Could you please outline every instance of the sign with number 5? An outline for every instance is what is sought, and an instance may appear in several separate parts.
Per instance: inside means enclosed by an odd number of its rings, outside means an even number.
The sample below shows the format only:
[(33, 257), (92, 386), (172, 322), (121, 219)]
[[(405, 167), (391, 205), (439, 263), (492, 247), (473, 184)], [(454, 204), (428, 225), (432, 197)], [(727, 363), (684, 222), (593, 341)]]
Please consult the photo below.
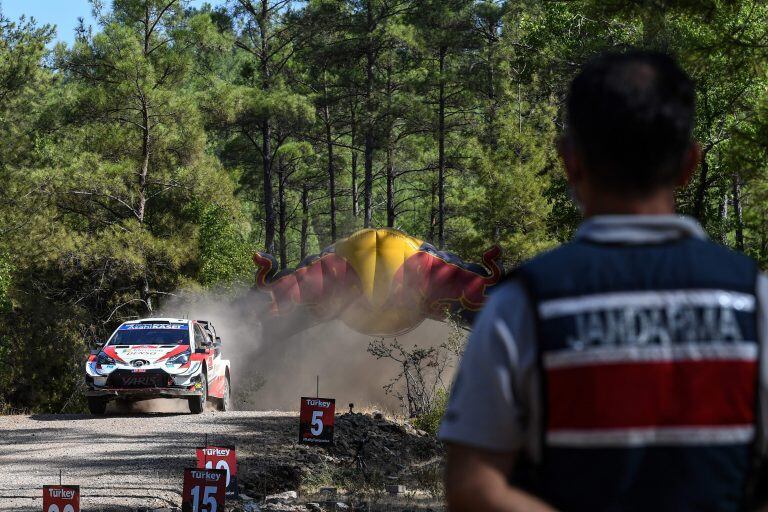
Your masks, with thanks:
[(299, 442), (305, 444), (333, 444), (334, 419), (335, 409), (335, 399), (301, 397)]
[(224, 512), (226, 488), (226, 471), (222, 469), (209, 469), (187, 468), (184, 473), (184, 482), (182, 496), (182, 512)]
[(235, 446), (207, 446), (196, 448), (197, 468), (221, 469), (227, 472), (226, 489), (228, 494), (238, 495), (237, 474), (237, 462)]
[(80, 495), (79, 486), (51, 485), (43, 487), (43, 512), (80, 512)]

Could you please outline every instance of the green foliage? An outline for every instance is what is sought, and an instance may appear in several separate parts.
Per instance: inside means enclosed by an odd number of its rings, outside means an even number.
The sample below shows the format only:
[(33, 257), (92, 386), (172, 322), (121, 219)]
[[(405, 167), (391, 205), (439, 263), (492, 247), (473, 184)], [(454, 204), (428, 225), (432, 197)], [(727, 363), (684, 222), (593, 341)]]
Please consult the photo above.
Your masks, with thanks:
[[(663, 49), (675, 54), (696, 81), (699, 102), (696, 135), (702, 146), (705, 162), (678, 196), (679, 210), (696, 216), (714, 238), (768, 263), (768, 110), (765, 71), (768, 54), (767, 4), (757, 0), (691, 0), (663, 3), (581, 0), (566, 2), (506, 2), (494, 0), (411, 0), (397, 1), (319, 0), (292, 2), (239, 0), (226, 7), (191, 8), (184, 0), (119, 0), (100, 12), (98, 27), (80, 30), (74, 44), (51, 47), (53, 27), (0, 18), (0, 249), (0, 410), (78, 410), (82, 365), (89, 343), (106, 337), (119, 321), (149, 314), (179, 288), (228, 286), (252, 279), (251, 251), (271, 248), (285, 267), (366, 225), (365, 204), (369, 202), (371, 227), (390, 225), (476, 261), (491, 244), (501, 244), (507, 268), (571, 236), (581, 218), (556, 159), (555, 140), (562, 127), (566, 87), (581, 63), (599, 51), (636, 46)], [(433, 431), (439, 414), (435, 408), (416, 421)]]
[(437, 391), (432, 403), (432, 408), (427, 412), (422, 414), (413, 420), (413, 424), (416, 428), (423, 430), (431, 435), (436, 436), (446, 409), (448, 404), (448, 393), (442, 389)]
[(247, 282), (253, 276), (252, 256), (254, 249), (243, 236), (242, 230), (234, 220), (231, 213), (225, 209), (215, 204), (209, 204), (200, 207), (199, 260), (200, 266), (198, 280), (203, 286), (224, 285)]

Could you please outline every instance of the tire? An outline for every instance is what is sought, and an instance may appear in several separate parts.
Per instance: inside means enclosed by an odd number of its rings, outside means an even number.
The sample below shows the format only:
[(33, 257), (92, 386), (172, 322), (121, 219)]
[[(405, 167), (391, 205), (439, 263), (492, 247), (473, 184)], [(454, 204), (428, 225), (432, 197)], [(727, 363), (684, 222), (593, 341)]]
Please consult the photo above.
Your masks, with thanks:
[(106, 411), (107, 401), (103, 399), (96, 397), (87, 397), (88, 407), (91, 414), (96, 415), (104, 415)]
[(199, 414), (204, 413), (207, 396), (207, 376), (204, 372), (201, 375), (202, 389), (201, 396), (197, 397), (192, 397), (188, 398), (188, 401), (190, 412), (194, 414)]
[(225, 386), (222, 398), (218, 402), (218, 409), (221, 411), (228, 411), (232, 410), (231, 397), (231, 393), (230, 380), (228, 374), (225, 377)]

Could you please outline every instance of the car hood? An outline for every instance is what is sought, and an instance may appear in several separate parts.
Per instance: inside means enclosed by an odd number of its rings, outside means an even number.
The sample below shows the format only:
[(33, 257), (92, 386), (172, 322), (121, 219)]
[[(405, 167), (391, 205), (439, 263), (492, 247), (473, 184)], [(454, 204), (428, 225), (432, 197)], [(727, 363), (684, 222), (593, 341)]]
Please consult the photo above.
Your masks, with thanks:
[(173, 346), (169, 345), (158, 346), (150, 345), (136, 345), (132, 346), (109, 346), (102, 351), (119, 362), (131, 363), (132, 361), (141, 360), (146, 361), (146, 365), (166, 360), (190, 349), (189, 345), (177, 345)]

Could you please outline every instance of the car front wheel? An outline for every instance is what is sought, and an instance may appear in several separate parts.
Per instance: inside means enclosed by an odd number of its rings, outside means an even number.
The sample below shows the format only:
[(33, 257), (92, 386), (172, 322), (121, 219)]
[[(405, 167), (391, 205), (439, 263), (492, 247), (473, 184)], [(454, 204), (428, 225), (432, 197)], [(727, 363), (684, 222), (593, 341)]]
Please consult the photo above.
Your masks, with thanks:
[(229, 377), (225, 375), (223, 395), (219, 402), (219, 411), (227, 411), (232, 410), (231, 399), (231, 390)]
[(188, 401), (190, 412), (194, 414), (200, 414), (204, 412), (207, 395), (207, 377), (204, 372), (201, 376), (201, 395), (188, 398)]

